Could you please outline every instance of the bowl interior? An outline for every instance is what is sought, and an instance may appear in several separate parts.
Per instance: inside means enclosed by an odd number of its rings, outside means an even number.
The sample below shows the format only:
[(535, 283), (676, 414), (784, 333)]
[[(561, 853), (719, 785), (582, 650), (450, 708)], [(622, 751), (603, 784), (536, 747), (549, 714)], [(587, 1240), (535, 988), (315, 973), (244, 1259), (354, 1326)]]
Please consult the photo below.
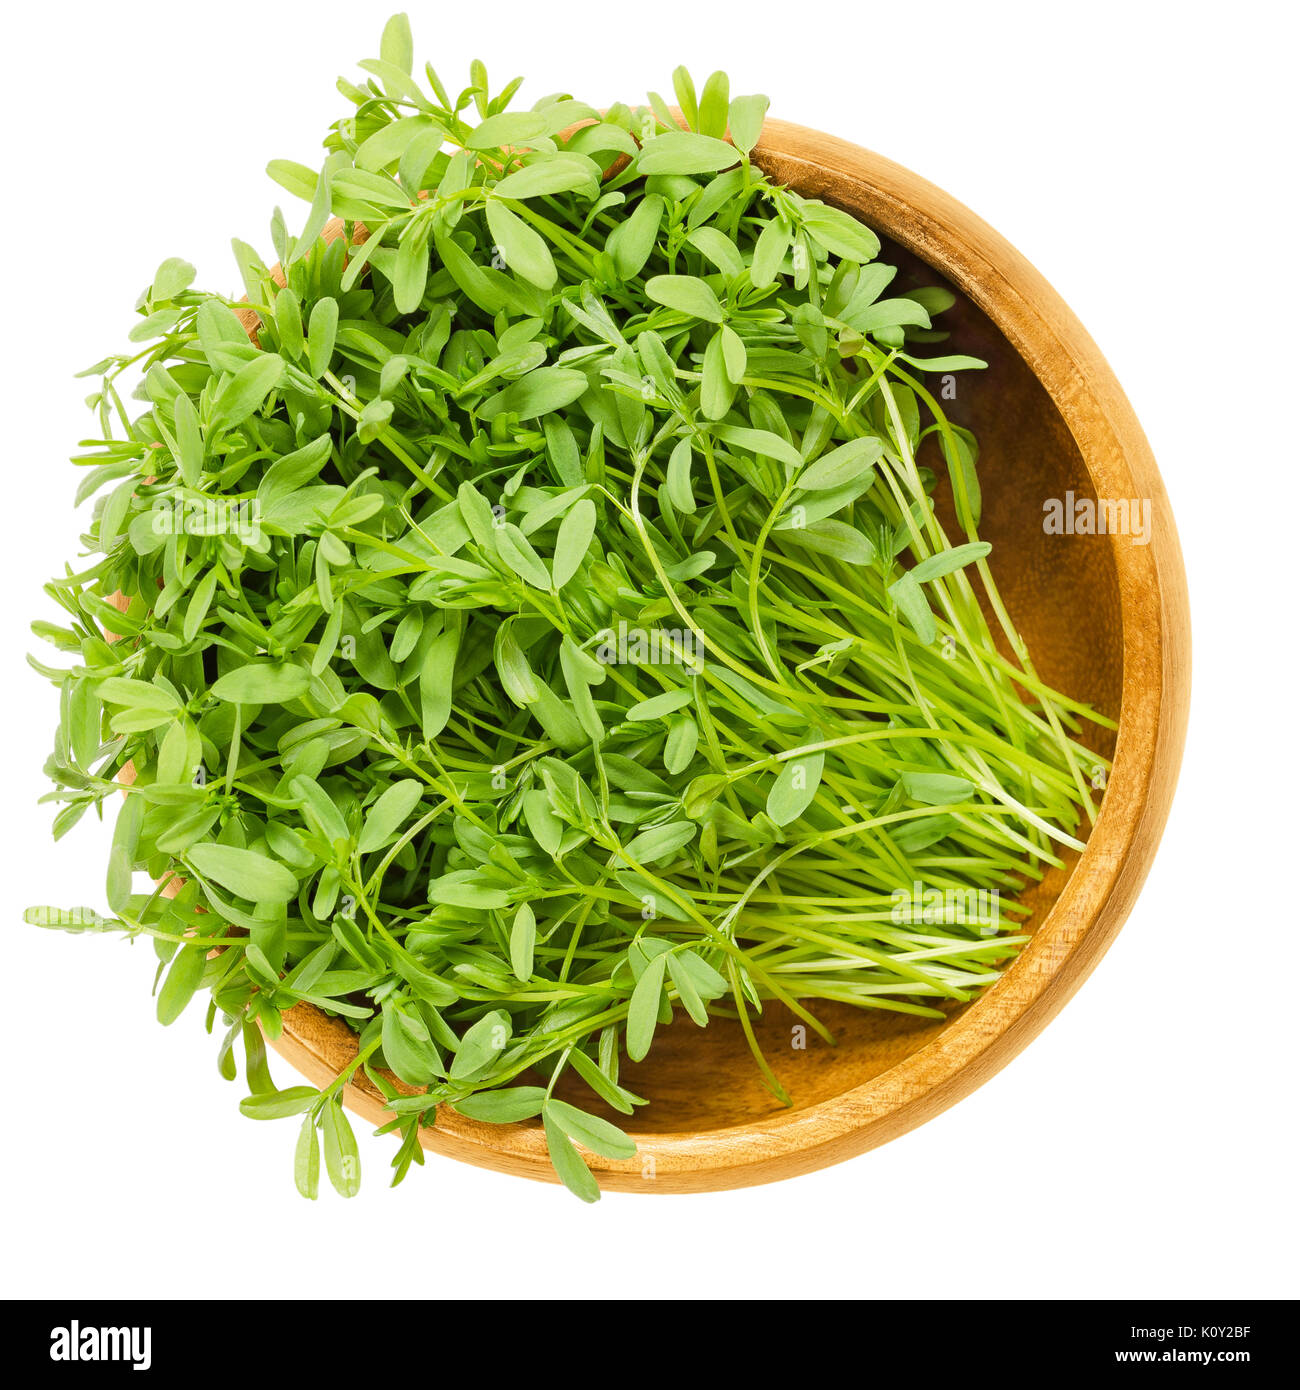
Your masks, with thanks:
[[(942, 403), (952, 421), (972, 429), (980, 443), (979, 473), (984, 501), (980, 535), (994, 545), (990, 561), (1000, 591), (1042, 679), (1113, 718), (1119, 716), (1123, 661), (1119, 588), (1110, 546), (1091, 536), (1045, 534), (1044, 500), (1097, 496), (1078, 446), (1045, 388), (991, 319), (928, 264), (884, 236), (881, 257), (900, 268), (890, 293), (926, 285), (947, 285), (959, 298), (938, 322), (952, 333), (950, 341), (920, 353), (961, 352), (988, 361), (988, 370), (955, 375), (955, 397)], [(642, 1064), (625, 1064), (623, 1080), (652, 1103), (638, 1110), (635, 1127), (642, 1133), (687, 1133), (726, 1129), (788, 1112), (764, 1086), (739, 1024), (718, 1018), (702, 1031), (678, 1011), (671, 1026), (658, 1030), (650, 1056)], [(754, 1023), (759, 1044), (800, 1111), (861, 1086), (935, 1039), (961, 1010), (940, 1021), (842, 1005), (820, 1005), (815, 1012), (838, 1039), (834, 1048), (796, 1026), (798, 1020), (781, 1005), (771, 1004)], [(1020, 899), (1035, 909), (1024, 929), (1034, 931), (1056, 899), (1069, 873), (1054, 869)], [(923, 456), (941, 479), (939, 512), (955, 536), (943, 463)], [(1114, 734), (1090, 727), (1083, 737), (1108, 757), (1114, 752)], [(571, 1097), (590, 1109), (593, 1097), (579, 1082)]]

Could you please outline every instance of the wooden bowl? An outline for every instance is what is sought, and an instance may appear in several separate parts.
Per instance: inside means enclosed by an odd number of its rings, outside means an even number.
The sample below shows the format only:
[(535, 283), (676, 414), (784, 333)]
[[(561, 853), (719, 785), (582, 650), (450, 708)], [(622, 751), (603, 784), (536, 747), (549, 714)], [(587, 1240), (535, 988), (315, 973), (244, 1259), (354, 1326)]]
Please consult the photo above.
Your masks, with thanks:
[[(987, 359), (987, 372), (963, 374), (948, 413), (980, 438), (985, 537), (998, 584), (1044, 679), (1119, 720), (1118, 735), (1098, 750), (1115, 757), (1100, 815), (1083, 854), (1032, 890), (1034, 937), (991, 989), (941, 1022), (846, 1007), (818, 1009), (839, 1039), (835, 1049), (810, 1036), (806, 1050), (792, 1047), (792, 1017), (773, 1004), (758, 1025), (759, 1037), (795, 1103), (787, 1110), (764, 1091), (738, 1025), (716, 1020), (702, 1031), (682, 1019), (660, 1033), (646, 1062), (625, 1068), (626, 1083), (652, 1101), (630, 1122), (638, 1157), (621, 1163), (589, 1156), (602, 1188), (649, 1193), (715, 1190), (771, 1181), (836, 1163), (903, 1134), (963, 1098), (1010, 1060), (1046, 1025), (1093, 969), (1126, 918), (1149, 869), (1171, 802), (1184, 739), (1189, 693), (1189, 615), (1183, 561), (1168, 501), (1141, 427), (1097, 346), (1043, 277), (998, 234), (946, 193), (885, 158), (833, 137), (783, 122), (768, 121), (754, 158), (772, 178), (859, 215), (887, 241), (882, 256), (901, 266), (897, 285), (946, 283), (959, 292), (959, 304), (944, 317), (955, 350)], [(485, 1167), (554, 1182), (541, 1130), (535, 1123), (495, 1126), (465, 1119), (444, 1106), (422, 1137), (425, 1148)], [(313, 1082), (323, 1085), (356, 1055), (355, 1035), (341, 1022), (301, 1004), (288, 1012), (278, 1050)], [(1152, 528), (1148, 545), (1125, 535), (1045, 535), (1043, 503), (1069, 493), (1081, 498), (1150, 500)], [(386, 1119), (378, 1093), (364, 1078), (344, 1093), (350, 1109), (377, 1126)]]

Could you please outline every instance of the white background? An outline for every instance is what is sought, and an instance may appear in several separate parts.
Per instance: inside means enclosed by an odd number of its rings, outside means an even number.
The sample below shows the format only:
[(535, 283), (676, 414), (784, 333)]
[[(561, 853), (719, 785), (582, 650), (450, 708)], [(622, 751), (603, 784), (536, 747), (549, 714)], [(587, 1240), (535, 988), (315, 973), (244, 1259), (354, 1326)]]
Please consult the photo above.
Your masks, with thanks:
[(673, 66), (728, 67), (735, 90), (771, 93), (774, 113), (869, 145), (927, 176), (982, 214), (1048, 276), (1100, 343), (1144, 422), (1172, 498), (1187, 555), (1196, 641), (1193, 721), (1179, 795), (1156, 866), (1129, 923), (1090, 982), (1037, 1042), (972, 1098), (889, 1146), (836, 1168), (774, 1186), (702, 1197), (610, 1196), (590, 1209), (555, 1189), (432, 1159), (395, 1192), (386, 1189), (387, 1141), (362, 1139), (367, 1179), (356, 1201), (301, 1202), (291, 1184), (292, 1126), (243, 1120), (195, 1009), (166, 1032), (153, 1021), (149, 947), (34, 930), (19, 919), (30, 902), (101, 904), (105, 837), (86, 823), (55, 848), (40, 770), (56, 718), (55, 692), (23, 665), (32, 616), (54, 616), (38, 586), (77, 553), (76, 471), (64, 461), (91, 424), (71, 373), (123, 344), (135, 296), (168, 254), (195, 261), (201, 285), (233, 290), (232, 233), (269, 250), (267, 217), (284, 195), (262, 173), (271, 156), (315, 162), (320, 134), (345, 109), (332, 80), (375, 52), (387, 4), (22, 5), (7, 20), (6, 109), (4, 681), (8, 749), (4, 823), (5, 1072), (0, 1160), (5, 1292), (12, 1296), (316, 1296), (362, 1285), (381, 1296), (896, 1297), (1295, 1296), (1295, 857), (1294, 541), (1296, 425), (1294, 149), (1284, 94), (1297, 35), (1284, 5), (801, 4), (493, 3), (412, 7), (417, 49), (452, 83), (481, 55), (498, 85), (524, 71), (528, 100), (564, 88), (596, 103), (668, 88)]

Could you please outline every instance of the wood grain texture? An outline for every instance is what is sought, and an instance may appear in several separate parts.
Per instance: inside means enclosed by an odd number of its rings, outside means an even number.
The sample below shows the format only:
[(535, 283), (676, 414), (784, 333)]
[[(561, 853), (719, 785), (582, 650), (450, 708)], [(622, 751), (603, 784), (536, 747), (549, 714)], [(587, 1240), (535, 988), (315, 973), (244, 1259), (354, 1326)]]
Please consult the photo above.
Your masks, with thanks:
[[(1115, 760), (1097, 824), (1082, 855), (1031, 890), (1033, 938), (992, 989), (942, 1022), (845, 1008), (824, 1011), (839, 1046), (791, 1049), (791, 1017), (773, 1005), (760, 1023), (760, 1038), (795, 1102), (786, 1110), (764, 1091), (737, 1025), (719, 1021), (700, 1031), (681, 1016), (658, 1034), (650, 1058), (625, 1070), (627, 1084), (652, 1100), (632, 1124), (640, 1155), (625, 1163), (590, 1157), (602, 1188), (650, 1193), (714, 1190), (782, 1179), (857, 1155), (920, 1124), (968, 1094), (1015, 1056), (1054, 1016), (1094, 968), (1129, 913), (1150, 867), (1171, 803), (1184, 740), (1190, 685), (1190, 623), (1184, 569), (1168, 500), (1142, 429), (1097, 346), (1044, 278), (1000, 236), (956, 200), (903, 167), (847, 142), (784, 122), (768, 121), (754, 158), (771, 177), (859, 215), (887, 240), (883, 256), (900, 264), (899, 285), (948, 283), (961, 297), (943, 321), (953, 329), (952, 348), (988, 359), (988, 372), (964, 375), (950, 413), (980, 437), (985, 537), (995, 544), (990, 564), (1042, 677), (1120, 720), (1117, 738), (1097, 747)], [(533, 1124), (493, 1126), (470, 1121), (443, 1107), (422, 1140), (430, 1150), (496, 1170), (554, 1182), (540, 1129)], [(1149, 545), (1126, 536), (1046, 536), (1042, 503), (1071, 489), (1079, 497), (1150, 499), (1154, 524)], [(288, 1013), (277, 1049), (313, 1083), (325, 1083), (355, 1054), (355, 1035), (341, 1022), (301, 1004)], [(385, 1119), (379, 1094), (364, 1079), (346, 1091), (348, 1107), (377, 1126)]]

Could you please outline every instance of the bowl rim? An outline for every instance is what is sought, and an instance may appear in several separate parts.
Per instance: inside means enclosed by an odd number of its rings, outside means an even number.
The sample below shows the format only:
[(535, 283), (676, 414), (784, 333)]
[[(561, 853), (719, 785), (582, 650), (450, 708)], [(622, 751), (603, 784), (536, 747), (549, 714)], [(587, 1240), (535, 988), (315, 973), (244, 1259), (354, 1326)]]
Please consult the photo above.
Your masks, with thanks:
[[(638, 1157), (622, 1161), (586, 1156), (602, 1189), (653, 1193), (719, 1190), (769, 1182), (827, 1166), (887, 1142), (932, 1118), (982, 1085), (1040, 1033), (1091, 973), (1125, 921), (1150, 868), (1172, 802), (1185, 735), (1190, 695), (1190, 616), (1184, 564), (1168, 498), (1144, 433), (1107, 361), (1080, 322), (1039, 272), (981, 217), (935, 185), (885, 157), (832, 135), (770, 118), (752, 155), (760, 166), (778, 164), (787, 183), (845, 207), (944, 275), (985, 313), (1041, 382), (1064, 420), (1100, 496), (1151, 498), (1153, 523), (1150, 544), (1138, 547), (1108, 536), (1120, 601), (1123, 686), (1115, 758), (1097, 821), (1058, 897), (1032, 938), (998, 980), (917, 1051), (866, 1082), (825, 1100), (732, 1127), (694, 1132), (628, 1132), (638, 1144)], [(538, 1125), (486, 1125), (439, 1106), (435, 1126), (420, 1131), (424, 1148), (479, 1166), (545, 1181), (557, 1181)], [(355, 1053), (355, 1036), (343, 1022), (302, 1003), (287, 1012), (276, 1050), (315, 1084), (326, 1084)], [(363, 1076), (343, 1090), (348, 1108), (378, 1127), (391, 1118), (377, 1089)]]

